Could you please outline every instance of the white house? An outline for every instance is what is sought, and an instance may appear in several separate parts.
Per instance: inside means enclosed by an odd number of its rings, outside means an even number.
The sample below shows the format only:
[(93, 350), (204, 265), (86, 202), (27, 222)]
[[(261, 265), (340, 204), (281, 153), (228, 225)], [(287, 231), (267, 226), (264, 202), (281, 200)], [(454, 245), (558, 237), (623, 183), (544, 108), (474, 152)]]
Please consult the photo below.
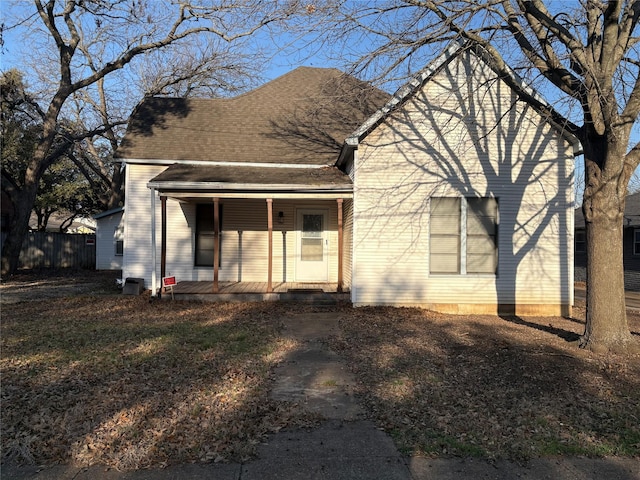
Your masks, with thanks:
[(221, 299), (228, 293), (255, 290), (272, 296), (304, 286), (347, 293), (353, 305), (415, 305), (447, 312), (550, 314), (569, 313), (573, 300), (573, 162), (579, 147), (577, 140), (527, 104), (483, 61), (481, 53), (457, 45), (391, 97), (333, 69), (299, 68), (251, 92), (231, 99), (146, 99), (135, 111), (118, 155), (128, 166), (123, 277), (142, 277), (155, 294), (161, 276), (174, 275), (183, 285)]
[(121, 270), (123, 266), (124, 238), (124, 209), (121, 207), (113, 209), (92, 216), (96, 221), (96, 270)]

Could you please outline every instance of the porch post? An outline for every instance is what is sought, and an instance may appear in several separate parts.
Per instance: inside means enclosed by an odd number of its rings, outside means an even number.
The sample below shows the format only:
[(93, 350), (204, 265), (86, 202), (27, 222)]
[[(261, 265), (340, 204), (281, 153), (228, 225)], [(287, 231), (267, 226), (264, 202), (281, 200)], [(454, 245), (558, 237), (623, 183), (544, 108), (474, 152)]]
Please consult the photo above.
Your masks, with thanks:
[(272, 279), (273, 249), (273, 227), (272, 206), (273, 200), (270, 198), (266, 199), (267, 204), (268, 224), (268, 276), (267, 293), (273, 293)]
[(338, 281), (337, 290), (340, 294), (343, 290), (343, 199), (339, 198), (337, 201), (338, 213), (337, 217), (338, 227)]
[(156, 275), (157, 277), (156, 267), (156, 220), (155, 216), (156, 204), (156, 191), (152, 188), (150, 189), (151, 195), (151, 261), (152, 265), (151, 272), (152, 281), (151, 292), (152, 297), (157, 297), (157, 282)]
[[(161, 283), (166, 274), (166, 257), (167, 223), (166, 215), (167, 201), (167, 197), (163, 195), (160, 196), (161, 204)], [(162, 288), (162, 282), (161, 284), (161, 292), (164, 293), (164, 288)]]
[(214, 261), (213, 270), (214, 274), (213, 283), (213, 292), (214, 294), (219, 292), (219, 248), (220, 247), (219, 242), (219, 197), (213, 198), (214, 206), (214, 256), (213, 263)]

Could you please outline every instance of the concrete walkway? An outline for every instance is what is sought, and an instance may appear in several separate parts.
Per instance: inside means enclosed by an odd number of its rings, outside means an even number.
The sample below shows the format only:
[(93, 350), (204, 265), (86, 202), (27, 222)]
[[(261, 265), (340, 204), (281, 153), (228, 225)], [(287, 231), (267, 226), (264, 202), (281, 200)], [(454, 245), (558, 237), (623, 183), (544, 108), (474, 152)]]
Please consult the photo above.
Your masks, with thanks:
[(319, 312), (284, 318), (284, 333), (299, 342), (301, 347), (276, 369), (276, 376), (271, 394), (274, 399), (292, 401), (326, 419), (318, 428), (283, 431), (271, 436), (266, 444), (259, 446), (257, 459), (243, 464), (180, 465), (161, 470), (148, 470), (122, 473), (100, 467), (81, 469), (61, 466), (40, 470), (34, 467), (22, 468), (1, 467), (1, 479), (74, 480), (200, 480), (211, 479), (222, 480), (295, 479), (314, 480), (369, 479), (410, 480), (543, 479), (566, 480), (640, 480), (640, 459), (618, 459), (550, 458), (533, 460), (526, 466), (504, 461), (491, 462), (475, 459), (433, 459), (403, 456), (396, 449), (390, 437), (371, 422), (353, 394), (354, 379), (341, 357), (327, 347), (325, 339), (340, 332), (336, 314)]

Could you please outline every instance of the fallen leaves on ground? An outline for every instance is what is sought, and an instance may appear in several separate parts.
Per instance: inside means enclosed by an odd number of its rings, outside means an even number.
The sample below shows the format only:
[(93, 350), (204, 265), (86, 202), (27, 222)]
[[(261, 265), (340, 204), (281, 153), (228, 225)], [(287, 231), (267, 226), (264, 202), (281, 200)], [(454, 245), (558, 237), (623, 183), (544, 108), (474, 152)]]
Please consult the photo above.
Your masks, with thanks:
[[(274, 367), (300, 346), (280, 334), (282, 317), (311, 311), (314, 307), (295, 304), (259, 303), (232, 304), (150, 301), (148, 296), (119, 296), (110, 273), (39, 278), (27, 275), (2, 284), (3, 304), (1, 331), (2, 416), (1, 443), (3, 460), (38, 464), (71, 463), (82, 465), (103, 464), (126, 470), (188, 462), (242, 461), (254, 455), (256, 447), (270, 433), (289, 427), (313, 425), (318, 420), (295, 405), (269, 399)], [(391, 434), (403, 452), (433, 456), (452, 455), (521, 459), (550, 454), (640, 456), (640, 357), (602, 357), (577, 348), (574, 341), (583, 330), (584, 309), (576, 307), (574, 318), (532, 318), (446, 315), (410, 308), (356, 308), (338, 306), (321, 308), (335, 311), (341, 320), (341, 334), (330, 339), (331, 348), (340, 353), (358, 378), (357, 394), (373, 420)], [(635, 337), (640, 337), (640, 315), (628, 316)], [(41, 285), (54, 285), (55, 294), (40, 296), (47, 288), (30, 290), (28, 284)], [(11, 303), (4, 302), (4, 292), (16, 292)]]
[(148, 296), (86, 296), (82, 295), (17, 303), (3, 308), (2, 335), (2, 456), (5, 461), (45, 464), (70, 463), (81, 465), (103, 464), (125, 470), (188, 462), (241, 461), (254, 455), (256, 446), (270, 433), (288, 426), (311, 425), (315, 420), (294, 405), (270, 400), (271, 370), (297, 345), (278, 335), (283, 307), (276, 304), (208, 304), (150, 301)]
[[(539, 456), (560, 454), (640, 456), (640, 357), (602, 357), (578, 348), (576, 341), (584, 329), (584, 308), (576, 307), (573, 318), (542, 318), (483, 316), (452, 316), (416, 309), (380, 308), (359, 308), (343, 318), (341, 337), (333, 338), (332, 347), (345, 357), (359, 379), (357, 392), (377, 423), (392, 435), (400, 448), (406, 453), (434, 456), (448, 455), (477, 456), (521, 460)], [(640, 315), (630, 314), (629, 319), (634, 336), (640, 335)]]

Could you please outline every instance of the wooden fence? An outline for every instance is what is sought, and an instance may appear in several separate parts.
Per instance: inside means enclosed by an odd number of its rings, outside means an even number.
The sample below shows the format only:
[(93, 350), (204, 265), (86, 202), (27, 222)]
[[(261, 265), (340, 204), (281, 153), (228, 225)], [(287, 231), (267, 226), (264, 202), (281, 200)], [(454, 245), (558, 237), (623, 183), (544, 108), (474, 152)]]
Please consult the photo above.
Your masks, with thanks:
[[(52, 232), (29, 232), (24, 239), (20, 256), (19, 268), (35, 269), (40, 268), (70, 268), (95, 269), (96, 261), (96, 239), (95, 234), (71, 234)], [(3, 245), (7, 234), (3, 232), (1, 240)]]

